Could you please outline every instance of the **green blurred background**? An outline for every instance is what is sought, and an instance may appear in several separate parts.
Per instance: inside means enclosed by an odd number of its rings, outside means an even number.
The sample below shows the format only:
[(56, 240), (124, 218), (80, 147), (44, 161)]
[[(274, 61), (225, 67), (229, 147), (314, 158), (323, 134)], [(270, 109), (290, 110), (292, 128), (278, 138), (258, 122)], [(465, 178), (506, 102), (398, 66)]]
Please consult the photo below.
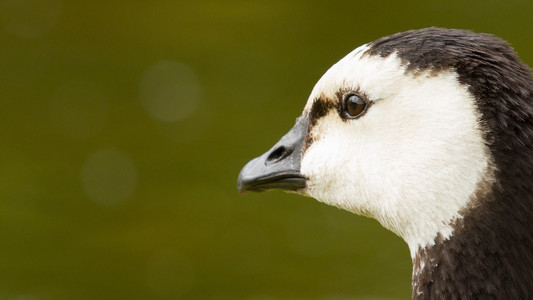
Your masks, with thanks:
[(321, 1), (146, 1), (0, 0), (0, 239), (0, 299), (405, 299), (410, 297), (411, 262), (406, 244), (374, 221), (321, 204), (309, 198), (280, 192), (240, 195), (235, 188), (239, 169), (250, 159), (269, 149), (293, 124), (315, 82), (336, 61), (361, 44), (398, 31), (429, 26), (455, 27), (493, 33), (509, 41), (526, 63), (533, 65), (533, 1)]

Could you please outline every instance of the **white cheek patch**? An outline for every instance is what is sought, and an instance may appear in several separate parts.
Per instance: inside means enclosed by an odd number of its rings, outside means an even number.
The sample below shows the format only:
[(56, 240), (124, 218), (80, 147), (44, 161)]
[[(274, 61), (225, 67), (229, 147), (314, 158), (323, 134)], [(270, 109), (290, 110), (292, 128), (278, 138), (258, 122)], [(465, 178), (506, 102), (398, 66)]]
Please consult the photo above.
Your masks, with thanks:
[(452, 235), (454, 221), (462, 218), (460, 211), (471, 205), (470, 200), (480, 181), (491, 181), (490, 161), (474, 100), (465, 86), (459, 84), (455, 71), (442, 71), (437, 74), (423, 73), (415, 75), (405, 73), (405, 67), (395, 55), (384, 58), (377, 56), (361, 56), (362, 52), (356, 50), (331, 68), (316, 85), (304, 112), (309, 111), (313, 101), (319, 94), (333, 97), (339, 89), (353, 88), (362, 91), (375, 102), (361, 118), (343, 121), (334, 109), (318, 120), (311, 130), (314, 140), (303, 155), (301, 166), (301, 173), (309, 178), (306, 193), (320, 201), (360, 214), (374, 217), (385, 227), (399, 235), (408, 243), (413, 257), (418, 248), (433, 244), (439, 234), (445, 239)]

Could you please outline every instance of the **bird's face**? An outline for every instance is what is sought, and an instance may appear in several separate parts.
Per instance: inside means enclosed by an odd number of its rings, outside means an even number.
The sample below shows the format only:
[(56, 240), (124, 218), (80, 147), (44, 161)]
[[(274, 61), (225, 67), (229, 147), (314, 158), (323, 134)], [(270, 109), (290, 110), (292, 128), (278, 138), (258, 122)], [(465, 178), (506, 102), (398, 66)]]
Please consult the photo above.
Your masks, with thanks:
[(404, 62), (394, 54), (384, 57), (368, 54), (366, 45), (353, 51), (328, 70), (315, 86), (303, 111), (294, 128), (269, 151), (246, 165), (239, 176), (239, 187), (242, 191), (281, 188), (310, 196), (322, 202), (377, 219), (382, 225), (405, 239), (414, 255), (418, 248), (431, 244), (438, 235), (446, 239), (452, 232), (452, 223), (461, 217), (461, 211), (474, 204), (473, 199), (480, 183), (490, 180), (491, 166), (487, 146), (483, 137), (484, 129), (474, 99), (465, 85), (460, 84), (455, 70), (423, 71), (406, 71), (408, 62)]

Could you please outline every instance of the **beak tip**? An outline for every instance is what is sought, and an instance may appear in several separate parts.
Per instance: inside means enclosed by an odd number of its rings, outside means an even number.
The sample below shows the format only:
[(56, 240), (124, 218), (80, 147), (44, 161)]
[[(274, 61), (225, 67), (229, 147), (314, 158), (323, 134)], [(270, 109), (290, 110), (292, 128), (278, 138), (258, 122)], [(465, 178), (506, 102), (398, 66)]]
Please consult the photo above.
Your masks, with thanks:
[(244, 167), (243, 170), (240, 171), (237, 182), (237, 189), (240, 194), (245, 194), (247, 191), (247, 186), (244, 184), (243, 179), (243, 174)]
[(238, 193), (243, 194), (245, 194), (247, 191), (245, 187), (243, 187), (241, 182), (239, 181), (237, 185), (237, 187)]

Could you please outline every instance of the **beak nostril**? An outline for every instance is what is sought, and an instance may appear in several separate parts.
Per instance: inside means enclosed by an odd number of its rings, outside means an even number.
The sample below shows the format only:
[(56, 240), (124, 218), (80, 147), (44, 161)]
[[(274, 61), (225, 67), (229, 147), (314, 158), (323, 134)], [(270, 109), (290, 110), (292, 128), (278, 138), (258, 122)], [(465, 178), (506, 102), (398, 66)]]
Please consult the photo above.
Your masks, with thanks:
[(266, 161), (267, 162), (275, 162), (285, 157), (289, 154), (287, 150), (284, 146), (281, 146), (279, 147), (270, 153)]

